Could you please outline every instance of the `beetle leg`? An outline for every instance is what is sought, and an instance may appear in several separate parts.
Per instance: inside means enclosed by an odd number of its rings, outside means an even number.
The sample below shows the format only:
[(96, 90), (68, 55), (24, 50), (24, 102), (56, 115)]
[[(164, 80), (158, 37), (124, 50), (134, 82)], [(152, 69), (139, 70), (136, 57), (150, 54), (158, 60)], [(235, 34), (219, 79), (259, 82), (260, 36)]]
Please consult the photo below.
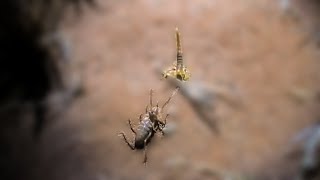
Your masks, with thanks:
[(135, 149), (135, 148), (134, 144), (129, 142), (124, 132), (120, 132), (119, 135), (122, 135), (125, 141), (129, 147), (133, 150)]
[(136, 131), (135, 131), (131, 122), (131, 119), (129, 119), (128, 122), (129, 125), (131, 130), (135, 135), (136, 133)]
[(168, 104), (174, 95), (179, 91), (180, 87), (178, 85), (175, 90), (174, 90), (172, 94), (164, 104), (163, 103), (162, 110), (167, 104), (168, 106)]
[(164, 135), (163, 127), (164, 128), (165, 127), (167, 120), (167, 119), (169, 115), (170, 114), (167, 114), (164, 120), (164, 122), (160, 121), (160, 124), (159, 129), (162, 135), (163, 137)]
[(170, 114), (166, 114), (166, 116), (163, 123), (165, 127), (167, 120), (167, 119), (169, 115)]
[(146, 167), (147, 159), (147, 142), (151, 136), (153, 134), (150, 132), (147, 137), (144, 141), (144, 161), (143, 162)]
[(152, 99), (153, 93), (153, 89), (150, 89), (150, 93), (149, 98), (151, 108), (153, 105)]

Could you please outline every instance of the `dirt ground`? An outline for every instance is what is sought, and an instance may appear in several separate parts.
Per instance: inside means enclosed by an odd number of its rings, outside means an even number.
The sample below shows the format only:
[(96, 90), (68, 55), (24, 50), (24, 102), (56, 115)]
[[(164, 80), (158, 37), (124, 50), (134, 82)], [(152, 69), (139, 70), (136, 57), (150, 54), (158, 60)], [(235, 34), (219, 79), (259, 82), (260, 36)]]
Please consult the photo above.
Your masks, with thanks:
[[(155, 0), (119, 1), (99, 1), (97, 9), (87, 9), (79, 21), (74, 22), (71, 14), (64, 24), (63, 31), (71, 43), (71, 54), (74, 72), (80, 76), (84, 86), (84, 95), (75, 101), (65, 115), (48, 126), (38, 146), (38, 158), (35, 162), (34, 176), (40, 179), (98, 179), (228, 179), (290, 179), (297, 174), (296, 165), (285, 155), (290, 149), (290, 141), (300, 130), (319, 120), (319, 102), (320, 78), (319, 47), (310, 24), (308, 10), (297, 3), (287, 7), (278, 1), (229, 0), (219, 1), (206, 0), (194, 1), (159, 1)], [(155, 89), (155, 99), (163, 103), (173, 90), (156, 70), (155, 64), (165, 68), (175, 60), (175, 47), (174, 30), (176, 26), (181, 30), (185, 62), (192, 74), (190, 82), (201, 82), (226, 89), (224, 96), (232, 99), (231, 103), (223, 99), (214, 99), (214, 108), (207, 111), (213, 112), (212, 121), (216, 122), (220, 133), (214, 133), (195, 112), (182, 94), (175, 96), (168, 110), (171, 115), (167, 123), (172, 127), (168, 137), (155, 136), (148, 149), (148, 165), (144, 168), (142, 151), (131, 151), (118, 134), (124, 130), (129, 137), (133, 137), (127, 122), (129, 118), (138, 124), (138, 116), (143, 113), (148, 101), (150, 88)]]

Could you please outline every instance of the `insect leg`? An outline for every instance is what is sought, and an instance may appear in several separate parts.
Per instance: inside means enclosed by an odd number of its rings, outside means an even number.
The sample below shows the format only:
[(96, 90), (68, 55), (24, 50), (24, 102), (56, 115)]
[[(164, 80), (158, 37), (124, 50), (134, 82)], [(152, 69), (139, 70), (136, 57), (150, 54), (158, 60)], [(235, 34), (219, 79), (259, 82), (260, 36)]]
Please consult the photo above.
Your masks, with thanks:
[(167, 117), (168, 119), (169, 114), (166, 114), (166, 116), (163, 121), (159, 120), (158, 119), (159, 124), (159, 128), (161, 132), (162, 130), (165, 126), (167, 122)]
[(130, 143), (127, 138), (124, 132), (120, 132), (119, 135), (122, 135), (125, 141), (129, 147), (133, 150), (135, 149), (135, 145), (134, 147), (133, 143)]
[(147, 142), (151, 136), (153, 134), (150, 132), (147, 137), (144, 141), (144, 161), (143, 162), (145, 165), (146, 167), (147, 159)]
[(162, 110), (167, 104), (168, 106), (168, 104), (174, 95), (179, 91), (180, 87), (178, 85), (175, 90), (174, 90), (172, 94), (164, 104), (163, 103)]
[(160, 133), (161, 131), (162, 136), (164, 136), (164, 133), (163, 128), (165, 127), (167, 119), (169, 115), (170, 114), (166, 114), (166, 116), (163, 122), (161, 121), (159, 121), (159, 125), (160, 123), (159, 128)]
[(150, 106), (153, 107), (153, 103), (152, 100), (153, 96), (152, 98), (153, 94), (153, 89), (150, 89), (149, 102), (150, 100)]
[(131, 119), (129, 119), (128, 122), (129, 125), (131, 130), (135, 135), (136, 133), (136, 132), (133, 127), (131, 121)]
[(171, 68), (167, 70), (162, 73), (162, 79), (165, 79), (169, 77), (169, 76), (174, 77), (175, 76), (176, 68), (174, 67), (172, 68)]
[(163, 124), (166, 125), (167, 117), (168, 119), (169, 114), (166, 114), (166, 116), (164, 120)]

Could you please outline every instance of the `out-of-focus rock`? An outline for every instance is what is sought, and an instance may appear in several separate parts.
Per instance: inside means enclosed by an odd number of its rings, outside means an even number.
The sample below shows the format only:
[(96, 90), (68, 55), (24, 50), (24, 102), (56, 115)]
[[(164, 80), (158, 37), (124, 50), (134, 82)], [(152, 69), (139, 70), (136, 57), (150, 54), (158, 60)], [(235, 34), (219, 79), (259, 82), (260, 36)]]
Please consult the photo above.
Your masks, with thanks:
[[(291, 151), (294, 155), (298, 155), (300, 160), (300, 178), (305, 180), (314, 179), (320, 178), (320, 124), (318, 123), (311, 126), (305, 128), (300, 132), (293, 138), (292, 143), (290, 147), (295, 147)], [(297, 153), (293, 153), (294, 150)]]

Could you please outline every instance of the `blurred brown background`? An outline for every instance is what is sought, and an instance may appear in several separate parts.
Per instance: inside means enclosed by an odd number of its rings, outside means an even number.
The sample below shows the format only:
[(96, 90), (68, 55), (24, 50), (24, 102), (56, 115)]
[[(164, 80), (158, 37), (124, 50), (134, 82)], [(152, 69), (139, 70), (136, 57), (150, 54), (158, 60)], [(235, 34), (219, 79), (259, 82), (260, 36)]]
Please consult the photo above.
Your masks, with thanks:
[[(7, 33), (16, 37), (18, 33), (29, 38), (14, 39), (16, 43), (33, 41), (36, 48), (44, 49), (27, 57), (19, 57), (19, 51), (31, 47), (28, 43), (22, 47), (13, 45), (10, 51), (3, 52), (3, 59), (14, 63), (4, 63), (1, 83), (3, 88), (0, 118), (3, 123), (1, 132), (2, 152), (1, 168), (3, 172), (3, 179), (94, 180), (117, 179), (301, 179), (311, 179), (317, 175), (318, 167), (317, 145), (320, 139), (317, 135), (319, 118), (320, 78), (319, 46), (320, 42), (319, 1), (285, 0), (260, 0), (222, 1), (208, 0), (190, 1), (148, 0), (126, 1), (50, 1), (46, 4), (39, 0), (29, 4), (31, 22), (42, 22), (38, 24), (30, 24), (21, 17), (2, 15), (7, 20), (15, 22), (26, 29), (12, 34), (10, 28)], [(139, 115), (143, 113), (149, 99), (148, 93), (151, 88), (155, 90), (155, 101), (164, 102), (174, 89), (170, 81), (160, 80), (161, 76), (158, 70), (165, 68), (175, 60), (175, 47), (174, 30), (176, 26), (180, 29), (185, 62), (192, 74), (189, 86), (185, 85), (185, 91), (194, 93), (178, 93), (169, 106), (168, 135), (164, 137), (156, 136), (148, 147), (148, 164), (145, 168), (142, 163), (143, 155), (142, 151), (131, 151), (117, 133), (124, 130), (128, 136), (132, 137), (127, 121), (130, 117), (137, 125)], [(305, 165), (307, 153), (313, 153), (311, 165)], [(38, 7), (58, 10), (33, 12)], [(4, 27), (16, 26), (3, 20)], [(11, 42), (10, 37), (1, 42)], [(313, 145), (307, 145), (311, 138)], [(42, 27), (34, 30), (35, 26)]]

